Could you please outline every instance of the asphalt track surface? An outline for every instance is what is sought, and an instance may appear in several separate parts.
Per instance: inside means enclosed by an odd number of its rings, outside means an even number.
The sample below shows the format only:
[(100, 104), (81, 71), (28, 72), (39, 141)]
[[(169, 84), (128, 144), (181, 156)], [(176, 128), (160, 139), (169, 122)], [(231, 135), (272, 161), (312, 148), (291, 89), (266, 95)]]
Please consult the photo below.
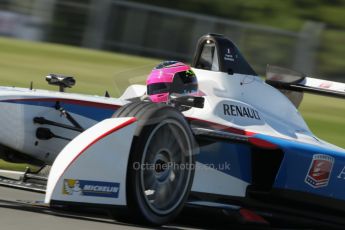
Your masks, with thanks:
[[(133, 225), (129, 223), (119, 222), (106, 213), (100, 212), (81, 212), (61, 210), (52, 210), (46, 207), (39, 205), (33, 205), (32, 201), (43, 201), (44, 194), (37, 193), (10, 188), (4, 187), (0, 187), (0, 229), (13, 230), (19, 230), (23, 229), (28, 230), (46, 229), (53, 230), (69, 229), (78, 230), (96, 229), (101, 230), (110, 230), (118, 229), (122, 230), (141, 229), (151, 229), (146, 227)], [(268, 229), (292, 229), (290, 228), (276, 228), (253, 225), (243, 225), (224, 216), (218, 214), (197, 212), (186, 209), (175, 223), (164, 226), (158, 229), (166, 229), (170, 230), (179, 229), (251, 229), (255, 230)]]

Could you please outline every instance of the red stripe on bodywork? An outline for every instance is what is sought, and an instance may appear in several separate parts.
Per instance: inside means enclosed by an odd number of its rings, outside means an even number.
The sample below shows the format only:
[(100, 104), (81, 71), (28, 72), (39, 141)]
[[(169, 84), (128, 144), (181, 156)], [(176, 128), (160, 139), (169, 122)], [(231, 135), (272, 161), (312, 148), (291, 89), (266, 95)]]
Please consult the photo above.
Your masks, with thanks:
[(60, 179), (61, 177), (66, 171), (77, 159), (79, 157), (88, 149), (93, 145), (100, 140), (117, 131), (137, 121), (138, 120), (134, 117), (115, 127), (98, 137), (90, 143), (85, 147), (83, 149), (80, 153), (76, 155), (76, 156), (69, 164), (65, 169), (61, 176), (60, 175)]
[(255, 146), (266, 149), (272, 149), (270, 150), (278, 149), (278, 146), (272, 143), (265, 140), (259, 139), (260, 138), (250, 137), (248, 140), (250, 141), (248, 142)]
[(218, 130), (232, 133), (247, 136), (248, 138), (248, 142), (253, 145), (260, 148), (269, 149), (273, 150), (279, 148), (279, 146), (268, 141), (264, 140), (254, 137), (257, 133), (232, 127), (212, 122), (205, 120), (200, 119), (191, 117), (187, 117), (188, 120), (192, 122), (197, 122), (203, 125), (205, 124), (214, 129)]
[(187, 117), (188, 120), (192, 122), (195, 122), (208, 125), (210, 127), (217, 130), (224, 131), (236, 134), (248, 136), (252, 136), (256, 134), (255, 132), (248, 131), (236, 128), (229, 126), (224, 125), (217, 123), (216, 123), (201, 119), (192, 117)]

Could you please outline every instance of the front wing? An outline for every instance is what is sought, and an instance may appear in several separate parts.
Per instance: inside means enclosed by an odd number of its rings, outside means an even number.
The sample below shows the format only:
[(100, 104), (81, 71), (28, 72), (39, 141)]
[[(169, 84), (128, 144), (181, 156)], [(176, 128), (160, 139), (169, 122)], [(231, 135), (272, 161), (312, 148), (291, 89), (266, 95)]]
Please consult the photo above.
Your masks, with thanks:
[(104, 120), (82, 133), (74, 139), (63, 149), (54, 162), (51, 169), (48, 180), (46, 193), (45, 202), (53, 205), (60, 202), (117, 205), (126, 205), (126, 176), (128, 159), (134, 133), (137, 125), (135, 118), (113, 118)]

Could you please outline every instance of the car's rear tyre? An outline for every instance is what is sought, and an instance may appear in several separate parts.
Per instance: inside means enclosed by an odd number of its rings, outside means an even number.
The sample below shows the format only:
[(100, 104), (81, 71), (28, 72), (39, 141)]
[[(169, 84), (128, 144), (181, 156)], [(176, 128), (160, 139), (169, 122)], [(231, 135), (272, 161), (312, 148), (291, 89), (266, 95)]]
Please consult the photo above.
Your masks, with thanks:
[(118, 110), (113, 117), (136, 117), (138, 120), (138, 126), (134, 138), (129, 159), (127, 175), (127, 201), (131, 217), (142, 223), (157, 225), (161, 225), (171, 221), (180, 213), (189, 194), (193, 180), (195, 163), (193, 146), (194, 142), (193, 136), (189, 126), (184, 117), (179, 111), (172, 107), (162, 104), (155, 104), (147, 102), (137, 102), (126, 105)]

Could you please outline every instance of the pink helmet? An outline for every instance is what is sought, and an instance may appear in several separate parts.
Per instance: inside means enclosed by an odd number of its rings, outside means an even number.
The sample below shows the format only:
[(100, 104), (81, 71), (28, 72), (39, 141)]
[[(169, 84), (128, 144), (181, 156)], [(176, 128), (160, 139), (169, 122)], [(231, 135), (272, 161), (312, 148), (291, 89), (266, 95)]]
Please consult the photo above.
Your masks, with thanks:
[(161, 63), (152, 70), (148, 77), (146, 81), (147, 89), (147, 93), (149, 97), (152, 102), (167, 102), (169, 98), (169, 94), (174, 93), (183, 95), (196, 93), (198, 90), (198, 85), (196, 77), (194, 73), (189, 66), (181, 62), (173, 61), (166, 61)]

